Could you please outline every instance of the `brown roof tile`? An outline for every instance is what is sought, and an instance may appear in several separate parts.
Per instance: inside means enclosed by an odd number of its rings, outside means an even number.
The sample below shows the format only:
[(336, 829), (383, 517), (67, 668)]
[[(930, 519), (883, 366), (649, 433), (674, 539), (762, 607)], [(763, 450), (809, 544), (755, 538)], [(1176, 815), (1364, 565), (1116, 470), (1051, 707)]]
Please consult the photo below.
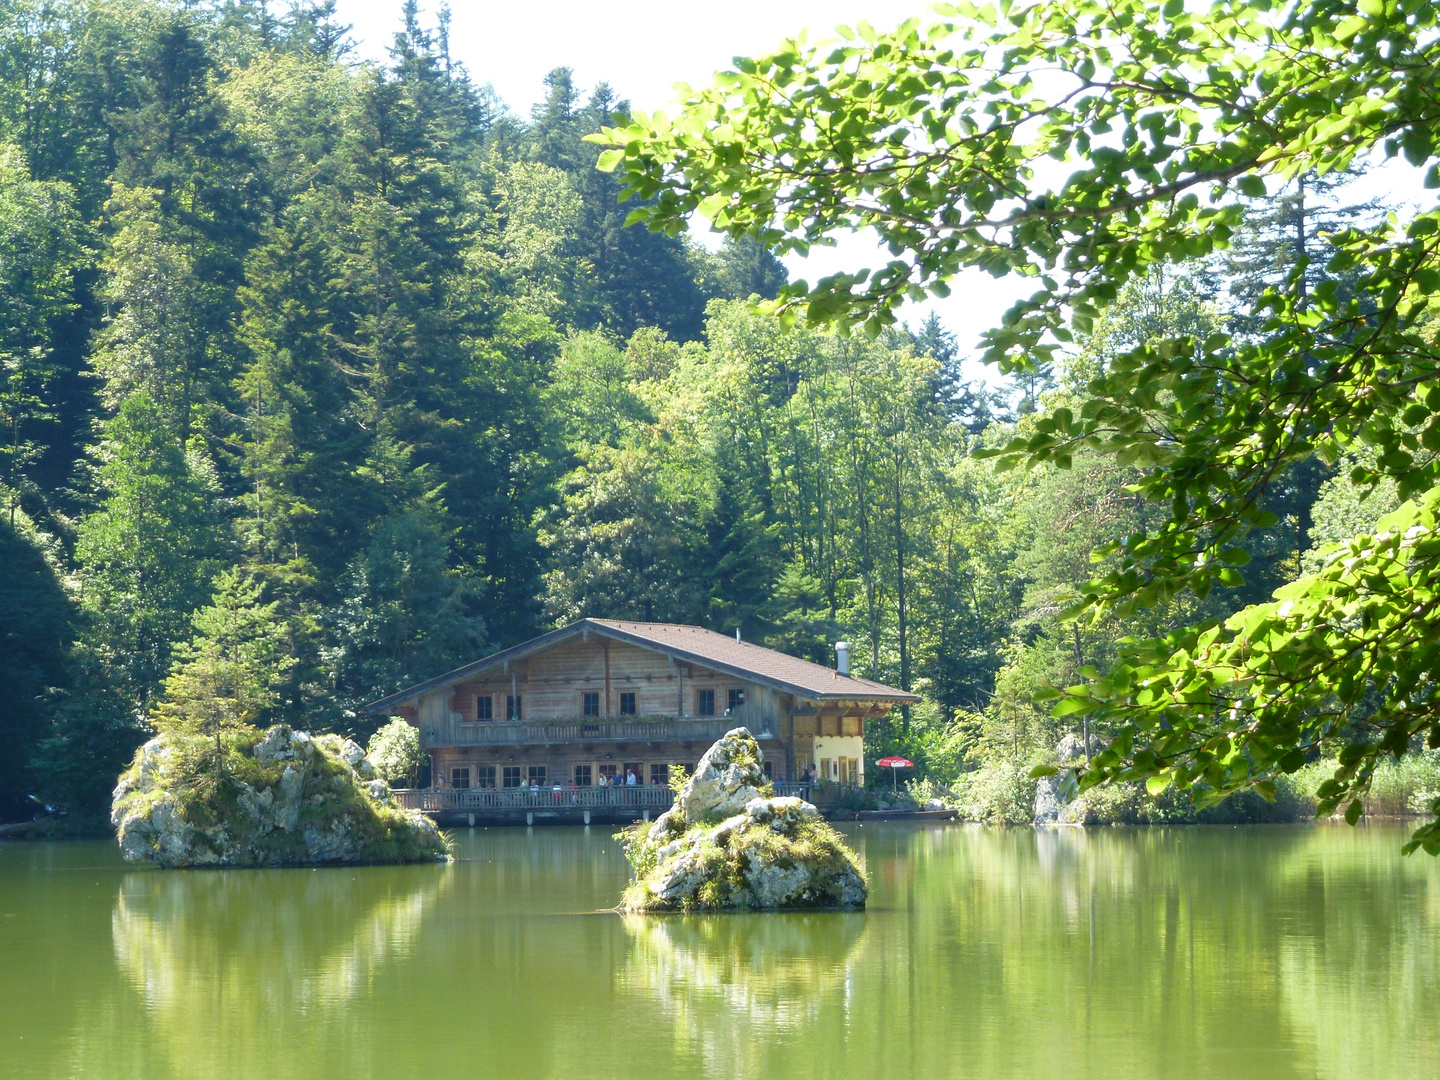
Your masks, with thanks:
[(592, 619), (584, 621), (593, 626), (610, 628), (620, 638), (638, 644), (648, 643), (705, 665), (712, 665), (734, 673), (751, 675), (796, 691), (809, 698), (833, 698), (904, 702), (919, 700), (914, 695), (870, 680), (839, 674), (833, 669), (774, 650), (746, 642), (700, 627), (681, 624), (632, 622), (616, 620)]
[(830, 668), (696, 626), (597, 619), (584, 619), (408, 688), (366, 706), (376, 713), (428, 692), (464, 680), (501, 663), (539, 652), (587, 631), (643, 647), (653, 648), (699, 665), (781, 689), (808, 700), (843, 700), (900, 703), (920, 700), (914, 695), (870, 680), (839, 674)]

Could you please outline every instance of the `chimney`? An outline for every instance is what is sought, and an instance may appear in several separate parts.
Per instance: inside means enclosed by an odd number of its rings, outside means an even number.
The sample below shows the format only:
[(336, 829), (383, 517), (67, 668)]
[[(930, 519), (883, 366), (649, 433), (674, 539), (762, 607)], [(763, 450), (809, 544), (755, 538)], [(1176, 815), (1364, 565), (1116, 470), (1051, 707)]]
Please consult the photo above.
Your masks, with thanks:
[(849, 647), (847, 642), (842, 641), (835, 644), (837, 663), (837, 673), (843, 675), (849, 675)]
[(737, 643), (741, 643), (741, 629), (737, 626), (735, 633), (735, 638)]

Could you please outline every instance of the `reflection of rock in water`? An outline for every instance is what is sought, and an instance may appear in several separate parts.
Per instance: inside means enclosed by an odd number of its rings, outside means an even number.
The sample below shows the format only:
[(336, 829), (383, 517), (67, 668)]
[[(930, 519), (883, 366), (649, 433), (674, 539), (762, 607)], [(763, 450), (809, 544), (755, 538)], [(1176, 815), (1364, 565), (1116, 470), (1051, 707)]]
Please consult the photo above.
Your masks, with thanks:
[(866, 916), (858, 913), (783, 914), (758, 916), (710, 915), (664, 917), (622, 916), (634, 946), (621, 978), (626, 989), (649, 991), (673, 1022), (677, 1040), (693, 1044), (709, 1075), (735, 1076), (758, 1075), (765, 1038), (811, 1026), (825, 1011), (847, 1011), (854, 962), (866, 924)]
[[(118, 965), (140, 992), (157, 1039), (170, 1044), (174, 1061), (196, 1064), (196, 1054), (214, 1053), (224, 1075), (266, 1075), (263, 1061), (251, 1072), (240, 1066), (247, 1052), (270, 1053), (291, 1038), (311, 1040), (320, 1028), (353, 1024), (344, 1005), (367, 988), (381, 967), (411, 955), (424, 917), (450, 879), (443, 867), (417, 867), (393, 870), (253, 871), (130, 874), (124, 879), (112, 912), (112, 939)], [(351, 1050), (372, 1055), (369, 1039), (351, 1039)]]

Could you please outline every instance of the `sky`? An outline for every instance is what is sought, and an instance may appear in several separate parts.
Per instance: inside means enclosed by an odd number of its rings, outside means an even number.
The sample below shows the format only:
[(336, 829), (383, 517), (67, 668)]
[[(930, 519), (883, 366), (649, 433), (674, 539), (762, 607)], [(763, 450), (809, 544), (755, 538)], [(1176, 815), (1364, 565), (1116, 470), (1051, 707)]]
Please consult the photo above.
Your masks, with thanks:
[[(866, 20), (878, 29), (889, 29), (928, 10), (930, 0), (727, 0), (723, 6), (684, 0), (626, 0), (624, 4), (546, 0), (498, 4), (452, 0), (451, 55), (464, 64), (478, 83), (490, 82), (512, 111), (523, 116), (543, 94), (543, 77), (556, 66), (570, 66), (583, 89), (605, 80), (636, 109), (651, 113), (674, 102), (677, 82), (703, 87), (736, 56), (762, 54), (805, 29), (813, 40), (832, 36), (833, 26)], [(981, 332), (997, 324), (1004, 310), (1035, 287), (1015, 278), (994, 279), (980, 270), (968, 270), (952, 283), (951, 297), (907, 308), (901, 317), (914, 326), (934, 309), (966, 355), (976, 348)], [(361, 58), (382, 60), (399, 22), (400, 0), (338, 0), (340, 20), (352, 25)], [(786, 258), (791, 275), (811, 281), (830, 273), (880, 267), (889, 258), (871, 238), (847, 235), (833, 248), (813, 249), (809, 258)], [(1407, 202), (1420, 195), (1419, 172), (1397, 161), (1372, 171), (1358, 186), (1357, 197), (1381, 196)], [(431, 26), (440, 0), (422, 0), (423, 22)], [(965, 366), (971, 378), (996, 377), (973, 361)]]

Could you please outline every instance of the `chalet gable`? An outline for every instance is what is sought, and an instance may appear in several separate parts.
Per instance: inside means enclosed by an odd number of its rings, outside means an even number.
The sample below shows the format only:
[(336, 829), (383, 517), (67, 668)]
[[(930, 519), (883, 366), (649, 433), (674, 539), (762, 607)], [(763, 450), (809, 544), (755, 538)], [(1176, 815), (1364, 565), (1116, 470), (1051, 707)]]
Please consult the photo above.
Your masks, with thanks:
[(695, 626), (586, 618), (375, 701), (366, 707), (371, 713), (381, 713), (418, 700), (420, 696), (493, 672), (497, 667), (507, 674), (514, 663), (578, 638), (587, 641), (594, 636), (645, 649), (681, 662), (754, 683), (810, 701), (876, 702), (891, 705), (919, 700), (914, 695), (876, 682), (840, 673), (831, 668)]

